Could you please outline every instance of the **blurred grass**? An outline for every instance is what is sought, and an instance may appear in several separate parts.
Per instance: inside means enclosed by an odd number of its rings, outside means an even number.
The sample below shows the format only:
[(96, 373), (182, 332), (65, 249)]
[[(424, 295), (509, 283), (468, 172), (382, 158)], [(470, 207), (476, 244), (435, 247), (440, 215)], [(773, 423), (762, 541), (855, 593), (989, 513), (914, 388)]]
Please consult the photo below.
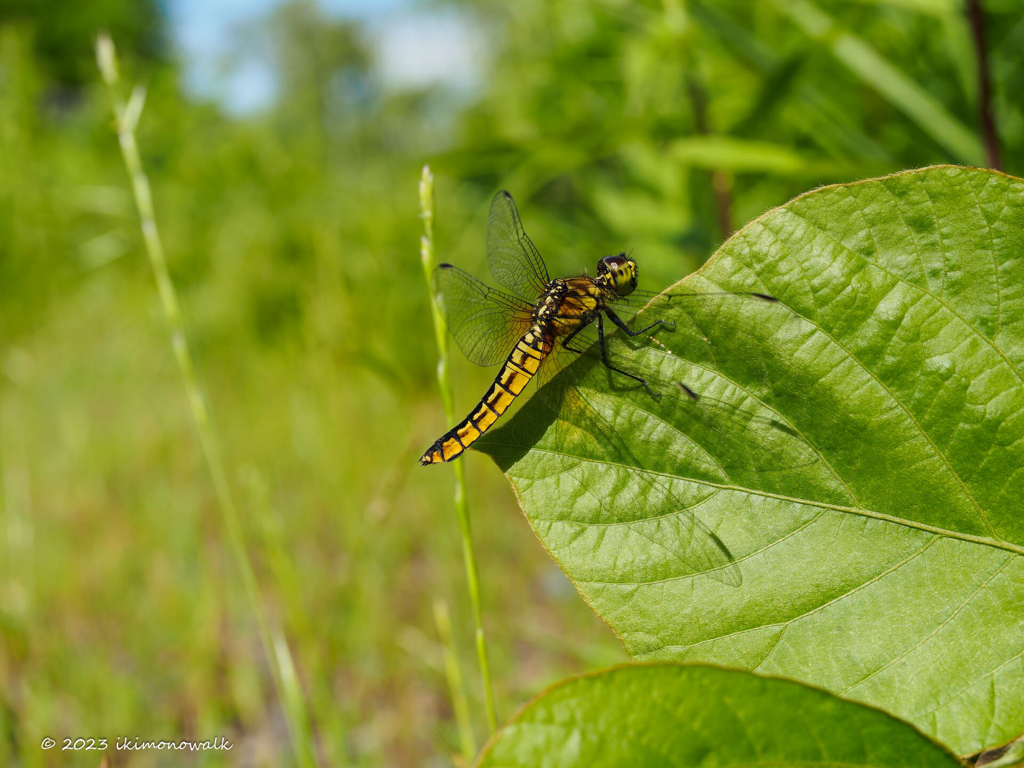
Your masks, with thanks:
[(778, 7), (812, 37), (825, 41), (835, 57), (855, 74), (904, 112), (963, 164), (978, 166), (984, 165), (984, 149), (977, 133), (951, 115), (941, 104), (898, 67), (883, 57), (861, 37), (835, 23), (832, 19), (813, 4), (804, 0), (787, 0), (778, 3)]
[(434, 605), (435, 622), (440, 640), (444, 648), (444, 657), (445, 671), (451, 698), (454, 717), (458, 726), (461, 754), (466, 765), (471, 764), (477, 753), (477, 747), (463, 682), (461, 667), (452, 636), (450, 612), (445, 601), (437, 600)]
[[(423, 233), (420, 240), (420, 255), (438, 352), (437, 380), (447, 424), (455, 424), (454, 390), (451, 377), (451, 349), (444, 321), (434, 293), (434, 274), (438, 264), (434, 234), (435, 212), (434, 179), (429, 167), (424, 165), (418, 187)], [(456, 462), (451, 467), (454, 478), (454, 504), (460, 531), (467, 588), (474, 621), (474, 637), (487, 717), (488, 733), (493, 734), (497, 727), (497, 720), (489, 658), (484, 627), (479, 582), (479, 571), (473, 542), (466, 480), (463, 462)], [(450, 623), (444, 610), (444, 621), (437, 620), (438, 628), (448, 652), (449, 683), (453, 698), (453, 706), (457, 711), (462, 697), (461, 687), (453, 684), (460, 675), (452, 675), (457, 654), (448, 639)], [(474, 741), (460, 718), (460, 738), (464, 746)], [(472, 759), (472, 754), (465, 754), (467, 760)]]
[(155, 219), (150, 183), (142, 163), (135, 133), (144, 107), (145, 90), (136, 84), (126, 102), (121, 95), (122, 86), (114, 44), (106, 32), (97, 37), (96, 48), (99, 71), (109, 91), (118, 139), (133, 193), (148, 257), (153, 271), (163, 311), (169, 328), (171, 344), (182, 377), (186, 395), (210, 476), (229, 544), (241, 576), (249, 608), (258, 626), (263, 648), (287, 724), (294, 757), (303, 768), (311, 768), (315, 765), (311, 735), (304, 695), (298, 682), (290, 650), (276, 622), (269, 618), (252, 566), (234, 495), (226, 476), (219, 441), (194, 364), (183, 322), (177, 293), (168, 271), (164, 248)]
[[(414, 186), (423, 162), (430, 160), (445, 213), (436, 223), (437, 252), (484, 278), (484, 222), (491, 195), (502, 186), (516, 194), (527, 228), (556, 274), (590, 269), (604, 253), (633, 247), (645, 288), (659, 288), (698, 266), (721, 240), (711, 178), (727, 178), (734, 226), (815, 185), (963, 157), (957, 140), (940, 140), (931, 121), (837, 58), (832, 42), (846, 35), (862, 40), (917, 93), (975, 136), (975, 95), (957, 2), (815, 0), (832, 25), (824, 39), (806, 33), (807, 18), (752, 2), (444, 2), (422, 13), (454, 15), (486, 42), (474, 86), (395, 86), (383, 81), (370, 30), (295, 1), (276, 8), (256, 53), (276, 67), (283, 85), (273, 108), (240, 118), (184, 93), (172, 45), (154, 43), (144, 4), (111, 0), (102, 5), (63, 3), (63, 14), (0, 11), (0, 765), (96, 765), (96, 759), (40, 751), (42, 736), (230, 737), (238, 745), (229, 758), (206, 756), (203, 764), (288, 765), (287, 729), (244, 590), (222, 545), (219, 518), (149, 273), (101, 82), (82, 78), (97, 27), (106, 25), (149, 93), (138, 132), (187, 332), (223, 445), (226, 468), (269, 613), (284, 631), (308, 705), (318, 759), (325, 765), (446, 765), (461, 748), (432, 606), (447, 601), (477, 735), (486, 724), (474, 664), (474, 621), (465, 588), (449, 475), (417, 466), (419, 453), (447, 427), (434, 379), (436, 359), (416, 249), (421, 229)], [(544, 684), (625, 657), (539, 546), (494, 466), (473, 453), (464, 458), (498, 710), (507, 714)], [(1024, 159), (1024, 31), (1016, 0), (987, 1), (996, 113), (1006, 170), (1020, 175)], [(493, 375), (452, 354), (458, 413), (470, 407)], [(699, 132), (688, 82), (706, 93), (706, 133)], [(156, 753), (137, 753), (131, 765), (170, 765)], [(233, 56), (252, 55), (247, 37)]]

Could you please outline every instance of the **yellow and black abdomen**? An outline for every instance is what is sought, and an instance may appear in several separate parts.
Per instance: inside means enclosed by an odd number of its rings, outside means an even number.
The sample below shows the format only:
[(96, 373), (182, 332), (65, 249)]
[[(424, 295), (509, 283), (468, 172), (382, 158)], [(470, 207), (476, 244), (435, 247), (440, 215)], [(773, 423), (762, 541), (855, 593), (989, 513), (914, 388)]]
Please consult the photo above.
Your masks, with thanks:
[(546, 332), (540, 324), (536, 324), (519, 340), (502, 366), (494, 382), (480, 402), (467, 417), (437, 440), (420, 458), (420, 464), (425, 465), (449, 461), (459, 456), (473, 443), (482, 436), (509, 407), (537, 372), (541, 363), (552, 349), (551, 334)]

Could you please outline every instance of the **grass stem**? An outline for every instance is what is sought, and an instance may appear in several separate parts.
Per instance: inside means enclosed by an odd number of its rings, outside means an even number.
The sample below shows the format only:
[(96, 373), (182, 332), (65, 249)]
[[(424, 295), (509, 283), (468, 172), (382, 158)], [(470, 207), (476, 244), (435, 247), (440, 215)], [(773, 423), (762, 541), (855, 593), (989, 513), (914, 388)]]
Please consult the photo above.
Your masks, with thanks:
[(436, 600), (434, 604), (435, 621), (440, 639), (444, 649), (444, 659), (445, 671), (452, 699), (452, 703), (460, 738), (460, 744), (463, 757), (467, 765), (472, 764), (477, 749), (469, 714), (469, 709), (464, 690), (462, 675), (455, 646), (452, 637), (450, 616), (447, 605), (444, 601)]
[[(471, 526), (467, 502), (466, 485), (462, 461), (456, 461), (452, 464), (455, 477), (455, 505), (462, 538), (462, 548), (468, 587), (476, 627), (475, 642), (484, 692), (489, 732), (493, 733), (497, 727), (497, 720), (486, 638), (483, 626), (478, 571), (471, 535)], [(434, 212), (433, 177), (428, 166), (424, 166), (419, 187), (421, 214), (425, 231), (421, 239), (421, 258), (430, 296), (433, 321), (439, 356), (437, 372), (438, 382), (448, 423), (455, 423), (455, 416), (453, 389), (450, 374), (450, 359), (448, 338), (442, 316), (433, 295), (433, 272), (437, 264), (433, 235)]]
[(150, 185), (142, 164), (134, 132), (144, 103), (144, 91), (137, 86), (127, 103), (120, 95), (120, 82), (114, 45), (109, 36), (101, 35), (97, 41), (97, 58), (100, 70), (111, 96), (120, 147), (130, 179), (147, 253), (153, 270), (161, 302), (170, 330), (173, 350), (184, 381), (187, 397), (233, 554), (240, 571), (246, 595), (258, 625), (262, 642), (286, 719), (291, 744), (298, 764), (304, 768), (313, 768), (316, 764), (313, 754), (311, 731), (303, 697), (289, 649), (282, 633), (266, 612), (250, 560), (240, 519), (226, 474), (217, 438), (212, 425), (206, 400), (201, 390), (184, 329), (177, 295), (169, 273), (161, 239), (157, 228)]

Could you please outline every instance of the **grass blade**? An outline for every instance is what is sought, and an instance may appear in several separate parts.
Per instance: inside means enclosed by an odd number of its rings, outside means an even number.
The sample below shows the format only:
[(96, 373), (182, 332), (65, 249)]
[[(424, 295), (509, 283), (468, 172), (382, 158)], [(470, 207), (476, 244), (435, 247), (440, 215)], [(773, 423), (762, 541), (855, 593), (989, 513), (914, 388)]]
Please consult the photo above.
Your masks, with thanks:
[(304, 768), (313, 768), (316, 764), (313, 754), (311, 729), (288, 646), (279, 628), (273, 624), (264, 607), (247, 549), (242, 525), (226, 475), (217, 437), (212, 425), (206, 400), (200, 387), (185, 333), (176, 292), (170, 276), (156, 223), (151, 191), (141, 160), (134, 132), (142, 107), (142, 91), (136, 90), (130, 102), (126, 104), (119, 94), (120, 80), (113, 41), (102, 34), (97, 41), (97, 59), (101, 73), (110, 93), (116, 120), (118, 137), (138, 211), (146, 249), (155, 277), (162, 305), (171, 333), (173, 350), (183, 377), (188, 400), (211, 477), (231, 549), (242, 576), (243, 585), (252, 611), (259, 627), (262, 643), (286, 719), (292, 747), (298, 764)]
[(440, 639), (444, 649), (444, 660), (445, 672), (452, 699), (452, 704), (458, 728), (462, 753), (467, 765), (471, 764), (476, 753), (477, 748), (469, 715), (469, 709), (465, 694), (461, 670), (452, 636), (450, 615), (446, 602), (437, 599), (434, 604), (435, 621)]
[[(485, 696), (489, 732), (493, 733), (497, 727), (497, 720), (486, 639), (483, 627), (478, 572), (471, 535), (471, 524), (468, 510), (463, 463), (457, 460), (452, 465), (455, 476), (455, 504), (460, 527), (465, 568), (476, 628), (475, 638), (479, 665)], [(449, 423), (455, 423), (454, 397), (450, 374), (450, 361), (448, 337), (442, 316), (433, 296), (432, 275), (437, 263), (433, 237), (434, 204), (433, 189), (433, 177), (428, 166), (424, 167), (419, 187), (421, 214), (424, 224), (424, 234), (421, 238), (421, 257), (426, 281), (431, 297), (432, 316), (439, 355), (437, 374), (446, 416)]]
[(981, 167), (985, 162), (985, 153), (982, 144), (974, 132), (946, 110), (943, 105), (860, 37), (836, 24), (832, 18), (807, 0), (775, 0), (776, 7), (795, 22), (806, 34), (827, 44), (835, 57), (856, 75), (909, 117), (938, 143), (949, 151), (955, 160)]

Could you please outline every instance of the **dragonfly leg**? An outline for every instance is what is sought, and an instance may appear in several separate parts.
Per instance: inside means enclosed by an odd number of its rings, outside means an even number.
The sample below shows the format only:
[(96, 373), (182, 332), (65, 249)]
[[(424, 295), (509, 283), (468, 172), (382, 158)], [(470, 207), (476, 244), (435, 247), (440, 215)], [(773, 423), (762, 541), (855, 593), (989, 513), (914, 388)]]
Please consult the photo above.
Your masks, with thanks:
[(604, 307), (604, 311), (613, 323), (630, 337), (634, 337), (647, 332), (659, 325), (665, 325), (670, 327), (674, 327), (676, 323), (659, 319), (644, 328), (634, 331), (628, 328), (624, 321), (613, 311), (609, 307)]
[[(602, 317), (599, 313), (597, 317), (598, 337), (600, 350), (603, 364), (611, 370), (619, 373), (642, 384), (655, 399), (660, 399), (660, 395), (653, 390), (645, 379), (627, 372), (614, 366), (610, 363), (605, 343)], [(613, 315), (613, 321), (618, 318)]]
[(574, 348), (569, 346), (569, 342), (581, 331), (589, 325), (589, 322), (582, 324), (563, 338), (561, 342), (562, 346), (567, 350), (579, 354), (584, 353), (584, 350)]

